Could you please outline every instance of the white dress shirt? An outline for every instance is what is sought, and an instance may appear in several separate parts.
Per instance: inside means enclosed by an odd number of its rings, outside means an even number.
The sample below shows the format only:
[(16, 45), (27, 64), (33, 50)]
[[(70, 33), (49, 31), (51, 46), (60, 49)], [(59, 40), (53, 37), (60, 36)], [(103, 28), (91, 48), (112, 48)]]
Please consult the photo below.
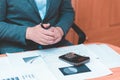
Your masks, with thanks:
[(43, 20), (45, 16), (46, 12), (46, 8), (47, 0), (35, 0), (37, 6), (39, 11), (39, 13), (42, 19)]

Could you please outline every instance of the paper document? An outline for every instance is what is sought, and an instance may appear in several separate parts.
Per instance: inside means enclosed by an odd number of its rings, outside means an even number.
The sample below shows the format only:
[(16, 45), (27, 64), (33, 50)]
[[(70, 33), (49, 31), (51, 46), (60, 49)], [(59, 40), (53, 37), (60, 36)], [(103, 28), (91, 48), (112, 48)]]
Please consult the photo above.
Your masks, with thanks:
[(12, 76), (16, 74), (11, 65), (9, 62), (9, 61), (7, 57), (0, 57), (0, 80), (4, 79), (4, 78)]
[(94, 54), (95, 55), (96, 55), (99, 60), (108, 67), (111, 68), (120, 67), (120, 54), (119, 54), (116, 52), (111, 48), (105, 44), (97, 44), (99, 45), (95, 44), (90, 44), (92, 45), (87, 45), (88, 49), (90, 49)]
[[(40, 52), (45, 62), (46, 62), (50, 69), (59, 80), (83, 80), (92, 78), (99, 77), (111, 74), (112, 72), (97, 59), (96, 60), (96, 56), (94, 55), (92, 55), (91, 51), (89, 51), (85, 45), (76, 45), (78, 46), (73, 46), (60, 48), (54, 49), (41, 50)], [(85, 65), (84, 67), (83, 68), (87, 69), (88, 68), (91, 70), (89, 72), (89, 70), (85, 72), (79, 72), (82, 70), (78, 70), (82, 68), (81, 67), (77, 67), (77, 68), (67, 63), (62, 61), (58, 58), (59, 56), (70, 52), (74, 52), (81, 55), (88, 56), (90, 57), (90, 62), (86, 64)], [(86, 65), (87, 68), (86, 68), (85, 68)]]
[[(7, 56), (8, 54), (8, 57), (10, 64), (15, 68), (13, 69), (17, 71), (15, 72), (17, 72), (25, 77), (24, 75), (27, 75), (31, 77), (31, 78), (33, 77), (34, 79), (24, 79), (27, 80), (42, 80), (40, 79), (45, 80), (57, 80), (57, 79), (48, 68), (46, 64), (43, 60), (39, 54), (37, 54), (37, 51), (34, 51), (30, 52), (25, 52), (18, 54), (9, 54), (8, 52)], [(21, 78), (20, 80), (22, 80)]]
[[(32, 51), (22, 52), (18, 54), (15, 54), (7, 53), (7, 57), (0, 58), (0, 65), (2, 65), (0, 68), (0, 80), (15, 78), (19, 78), (19, 80), (23, 80), (26, 78), (27, 78), (26, 80), (65, 80), (84, 80), (93, 78), (100, 77), (112, 74), (112, 72), (108, 68), (120, 66), (119, 65), (119, 63), (115, 61), (120, 61), (120, 56), (118, 57), (119, 54), (118, 54), (111, 50), (108, 46), (104, 45), (87, 45), (81, 44), (79, 45), (75, 45), (66, 47), (56, 48), (47, 49), (41, 50)], [(67, 63), (59, 59), (59, 56), (70, 52), (73, 52), (80, 55), (85, 56), (89, 56), (91, 61), (83, 65), (78, 66), (74, 66)], [(111, 58), (116, 58), (113, 60), (111, 60)], [(112, 63), (112, 64), (109, 63), (113, 62)], [(4, 64), (3, 62), (4, 60)], [(7, 69), (6, 67), (7, 65)]]

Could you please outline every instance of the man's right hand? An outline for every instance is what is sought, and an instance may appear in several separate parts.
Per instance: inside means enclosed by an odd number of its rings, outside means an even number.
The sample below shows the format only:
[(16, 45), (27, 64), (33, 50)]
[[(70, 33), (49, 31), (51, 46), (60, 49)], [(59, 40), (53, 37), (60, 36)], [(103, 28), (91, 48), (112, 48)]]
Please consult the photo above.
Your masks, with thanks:
[[(28, 27), (26, 33), (26, 39), (31, 40), (34, 42), (35, 42), (42, 45), (49, 45), (54, 44), (55, 39), (54, 32), (53, 32), (49, 30), (44, 29), (40, 26), (42, 25), (37, 25), (33, 27)], [(45, 24), (47, 25), (43, 25), (47, 27), (48, 25), (49, 27), (49, 24)]]

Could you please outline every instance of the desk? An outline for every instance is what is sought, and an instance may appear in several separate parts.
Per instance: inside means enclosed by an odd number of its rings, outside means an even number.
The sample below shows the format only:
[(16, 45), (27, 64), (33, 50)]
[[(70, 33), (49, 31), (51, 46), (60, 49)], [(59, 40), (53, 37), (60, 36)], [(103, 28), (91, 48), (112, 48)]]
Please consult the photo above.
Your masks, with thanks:
[[(98, 78), (90, 79), (91, 80), (120, 80), (120, 67), (116, 68), (113, 68), (111, 69), (113, 73), (113, 74), (106, 76)], [(120, 53), (120, 48), (116, 46), (110, 44), (106, 44), (108, 45), (112, 48), (117, 52)], [(6, 56), (5, 53), (4, 55), (0, 55), (0, 57)], [(98, 44), (99, 44), (99, 43), (98, 42)]]

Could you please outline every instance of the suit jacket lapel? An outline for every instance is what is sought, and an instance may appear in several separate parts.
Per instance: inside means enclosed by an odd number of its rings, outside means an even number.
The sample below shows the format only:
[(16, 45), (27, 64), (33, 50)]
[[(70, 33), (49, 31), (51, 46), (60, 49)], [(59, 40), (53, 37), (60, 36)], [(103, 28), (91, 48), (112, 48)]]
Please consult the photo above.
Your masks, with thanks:
[(51, 0), (47, 0), (46, 12), (47, 12), (50, 6), (51, 2)]
[(34, 0), (28, 0), (31, 5), (38, 16), (40, 17), (38, 9)]
[(45, 17), (47, 17), (50, 13), (50, 12), (52, 1), (55, 1), (53, 0), (47, 0), (46, 13)]

